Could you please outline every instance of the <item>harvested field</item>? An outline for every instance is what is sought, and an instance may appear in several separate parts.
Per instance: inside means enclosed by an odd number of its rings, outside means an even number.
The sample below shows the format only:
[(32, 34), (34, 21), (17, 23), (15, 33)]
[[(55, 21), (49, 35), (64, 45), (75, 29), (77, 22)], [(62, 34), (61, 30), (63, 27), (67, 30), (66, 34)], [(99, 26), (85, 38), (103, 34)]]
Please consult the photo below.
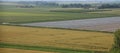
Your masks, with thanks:
[(55, 53), (53, 52), (49, 52), (39, 51), (27, 50), (18, 49), (6, 48), (0, 48), (0, 53)]
[(108, 33), (95, 32), (81, 31), (70, 30), (56, 29), (44, 28), (40, 28), (24, 27), (10, 26), (6, 26), (2, 25), (0, 27), (2, 33), (0, 33), (1, 34), (0, 37), (0, 42), (4, 43), (17, 44), (21, 45), (36, 46), (48, 46), (52, 47), (65, 48), (69, 48), (77, 50), (87, 50), (102, 51), (109, 51), (109, 49), (111, 49), (113, 42), (113, 37), (112, 35), (114, 34)]
[(34, 23), (20, 24), (22, 25), (33, 26), (37, 26), (48, 27), (52, 27), (65, 28), (79, 29), (88, 30), (102, 31), (114, 32), (116, 30), (120, 28), (120, 17), (111, 17), (107, 18), (101, 18), (91, 19), (77, 20), (63, 21), (47, 22), (42, 22)]

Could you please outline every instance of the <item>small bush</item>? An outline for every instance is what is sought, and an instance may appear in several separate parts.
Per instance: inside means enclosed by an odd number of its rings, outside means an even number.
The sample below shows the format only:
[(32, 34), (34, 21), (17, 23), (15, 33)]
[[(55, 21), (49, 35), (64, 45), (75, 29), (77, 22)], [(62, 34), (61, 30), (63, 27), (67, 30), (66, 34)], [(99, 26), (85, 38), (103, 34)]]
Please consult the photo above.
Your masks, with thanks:
[(115, 39), (114, 43), (115, 43), (110, 53), (120, 53), (120, 30), (118, 30), (115, 32), (115, 36), (114, 41)]
[(120, 50), (120, 30), (117, 30), (115, 33), (115, 41), (114, 44), (115, 42), (114, 48), (119, 48)]

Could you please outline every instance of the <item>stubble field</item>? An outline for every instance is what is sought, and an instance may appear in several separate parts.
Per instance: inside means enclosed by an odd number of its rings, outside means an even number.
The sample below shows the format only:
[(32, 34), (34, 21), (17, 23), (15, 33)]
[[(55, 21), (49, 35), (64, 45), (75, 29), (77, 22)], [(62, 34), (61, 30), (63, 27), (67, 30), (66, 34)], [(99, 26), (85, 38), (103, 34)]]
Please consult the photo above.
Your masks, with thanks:
[(109, 51), (111, 49), (113, 42), (113, 37), (112, 35), (114, 34), (109, 33), (93, 32), (82, 31), (66, 30), (58, 29), (42, 28), (37, 28), (25, 27), (11, 26), (7, 26), (1, 25), (0, 28), (2, 29), (1, 33), (2, 31), (1, 35), (0, 40), (1, 43), (16, 44), (20, 45), (35, 46), (47, 46), (61, 48), (68, 48), (78, 50), (85, 50), (100, 51)]

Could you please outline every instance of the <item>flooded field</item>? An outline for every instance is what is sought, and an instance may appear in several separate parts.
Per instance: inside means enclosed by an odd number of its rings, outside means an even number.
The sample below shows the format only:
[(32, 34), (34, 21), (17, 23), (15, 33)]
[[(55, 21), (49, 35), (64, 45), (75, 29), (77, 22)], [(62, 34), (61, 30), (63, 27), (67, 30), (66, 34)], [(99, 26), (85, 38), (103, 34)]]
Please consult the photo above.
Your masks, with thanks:
[(114, 32), (115, 30), (120, 28), (120, 17), (110, 17), (106, 18), (102, 18), (90, 19), (76, 20), (62, 21), (46, 22), (42, 22), (32, 23), (21, 24), (21, 25), (34, 26), (38, 26), (47, 27), (51, 27), (64, 28), (77, 29), (90, 30), (103, 31)]

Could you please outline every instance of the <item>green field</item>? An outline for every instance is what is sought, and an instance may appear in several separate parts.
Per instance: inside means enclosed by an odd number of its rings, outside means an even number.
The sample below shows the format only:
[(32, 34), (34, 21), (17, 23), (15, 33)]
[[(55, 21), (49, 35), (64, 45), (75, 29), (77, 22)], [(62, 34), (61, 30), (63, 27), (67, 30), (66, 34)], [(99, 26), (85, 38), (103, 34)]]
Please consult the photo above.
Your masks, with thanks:
[[(116, 16), (120, 16), (117, 14), (101, 13), (87, 13), (90, 12), (100, 12), (100, 11), (104, 12), (113, 11), (111, 10), (94, 10), (96, 11), (92, 10), (85, 10), (78, 8), (49, 8), (51, 7), (44, 8), (40, 7), (40, 8), (35, 7), (37, 8), (17, 8), (14, 6), (10, 6), (12, 7), (11, 9), (9, 5), (9, 7), (7, 6), (5, 7), (4, 5), (3, 8), (0, 9), (0, 20), (1, 20), (0, 22), (3, 23), (23, 23), (38, 22), (53, 21), (68, 20), (84, 19), (96, 18), (109, 17)], [(62, 12), (59, 12), (60, 11)]]

